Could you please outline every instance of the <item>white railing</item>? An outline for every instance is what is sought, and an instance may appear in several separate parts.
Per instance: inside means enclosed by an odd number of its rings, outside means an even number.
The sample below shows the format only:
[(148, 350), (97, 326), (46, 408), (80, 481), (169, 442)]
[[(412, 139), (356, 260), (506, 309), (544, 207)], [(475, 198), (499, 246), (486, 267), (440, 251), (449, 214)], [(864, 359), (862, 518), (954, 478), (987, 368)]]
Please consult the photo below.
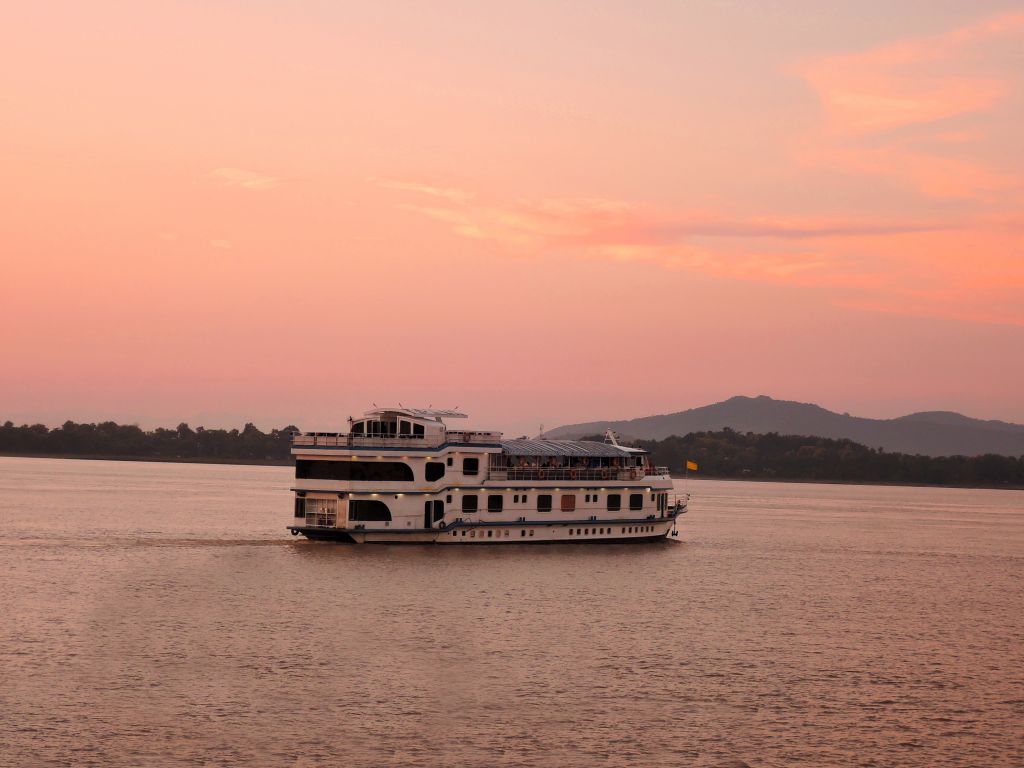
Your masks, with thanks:
[(628, 468), (579, 468), (557, 467), (515, 467), (505, 468), (497, 467), (488, 469), (488, 478), (497, 481), (524, 481), (553, 480), (566, 481), (637, 480), (644, 478), (644, 469), (640, 467)]
[(434, 436), (395, 434), (313, 433), (293, 433), (291, 445), (303, 447), (355, 448), (364, 447), (396, 447), (425, 448), (438, 447), (446, 442), (477, 444), (494, 444), (500, 442), (501, 432), (478, 432), (456, 431)]
[(492, 444), (499, 443), (502, 436), (502, 432), (486, 431), (447, 431), (447, 442), (451, 442), (477, 444)]

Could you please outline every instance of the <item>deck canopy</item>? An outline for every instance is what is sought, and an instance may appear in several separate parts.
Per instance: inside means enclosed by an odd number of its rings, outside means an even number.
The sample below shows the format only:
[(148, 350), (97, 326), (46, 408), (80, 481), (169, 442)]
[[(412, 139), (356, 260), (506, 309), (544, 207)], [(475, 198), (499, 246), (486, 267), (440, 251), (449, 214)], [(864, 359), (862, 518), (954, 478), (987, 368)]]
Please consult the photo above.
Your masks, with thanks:
[(388, 414), (393, 414), (404, 415), (415, 418), (439, 420), (451, 418), (468, 418), (468, 415), (451, 409), (417, 408), (411, 408), (399, 406), (395, 407), (376, 408), (365, 412), (364, 416), (378, 416)]
[(600, 458), (620, 458), (647, 453), (639, 449), (619, 446), (604, 442), (536, 439), (523, 439), (505, 440), (501, 442), (502, 452), (507, 455), (527, 457), (577, 457)]

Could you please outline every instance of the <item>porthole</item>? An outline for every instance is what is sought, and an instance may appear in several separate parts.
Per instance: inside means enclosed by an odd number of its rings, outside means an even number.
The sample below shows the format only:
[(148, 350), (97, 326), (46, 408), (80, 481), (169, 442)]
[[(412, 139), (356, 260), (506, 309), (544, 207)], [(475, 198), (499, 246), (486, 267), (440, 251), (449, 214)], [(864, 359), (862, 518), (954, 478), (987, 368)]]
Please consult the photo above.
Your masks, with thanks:
[(534, 536), (534, 530), (532, 529), (530, 529), (529, 534), (530, 537)]
[(524, 537), (526, 536), (526, 530), (524, 529), (522, 530), (521, 531), (521, 536)]
[(493, 531), (489, 530), (487, 533), (488, 538), (492, 538), (493, 536)]

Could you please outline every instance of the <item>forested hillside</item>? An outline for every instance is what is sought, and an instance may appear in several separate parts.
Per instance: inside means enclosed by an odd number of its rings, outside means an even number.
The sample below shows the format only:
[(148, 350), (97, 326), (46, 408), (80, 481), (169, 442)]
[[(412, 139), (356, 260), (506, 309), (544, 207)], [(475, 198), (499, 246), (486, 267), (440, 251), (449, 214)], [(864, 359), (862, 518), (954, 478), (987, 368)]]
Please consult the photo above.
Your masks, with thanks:
[(698, 432), (651, 441), (637, 441), (636, 445), (650, 451), (655, 464), (669, 466), (674, 473), (681, 472), (686, 459), (698, 462), (700, 476), (743, 479), (812, 480), (848, 482), (871, 482), (979, 486), (1024, 486), (1024, 458), (990, 454), (970, 457), (958, 456), (939, 457), (888, 452), (846, 440), (791, 435), (742, 433), (728, 429), (711, 432)]

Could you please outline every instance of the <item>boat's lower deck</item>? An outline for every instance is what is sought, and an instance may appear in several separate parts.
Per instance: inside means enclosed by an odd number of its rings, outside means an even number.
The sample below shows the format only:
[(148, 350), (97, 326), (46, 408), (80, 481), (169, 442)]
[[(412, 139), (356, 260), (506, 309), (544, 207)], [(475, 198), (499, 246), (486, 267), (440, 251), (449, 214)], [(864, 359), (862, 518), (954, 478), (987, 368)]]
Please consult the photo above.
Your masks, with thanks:
[(540, 543), (594, 543), (662, 540), (675, 532), (675, 516), (637, 521), (587, 521), (534, 523), (502, 523), (470, 522), (456, 523), (444, 528), (395, 529), (353, 528), (336, 528), (301, 526), (288, 526), (293, 535), (303, 535), (311, 539), (358, 543), (412, 543), (461, 544)]

